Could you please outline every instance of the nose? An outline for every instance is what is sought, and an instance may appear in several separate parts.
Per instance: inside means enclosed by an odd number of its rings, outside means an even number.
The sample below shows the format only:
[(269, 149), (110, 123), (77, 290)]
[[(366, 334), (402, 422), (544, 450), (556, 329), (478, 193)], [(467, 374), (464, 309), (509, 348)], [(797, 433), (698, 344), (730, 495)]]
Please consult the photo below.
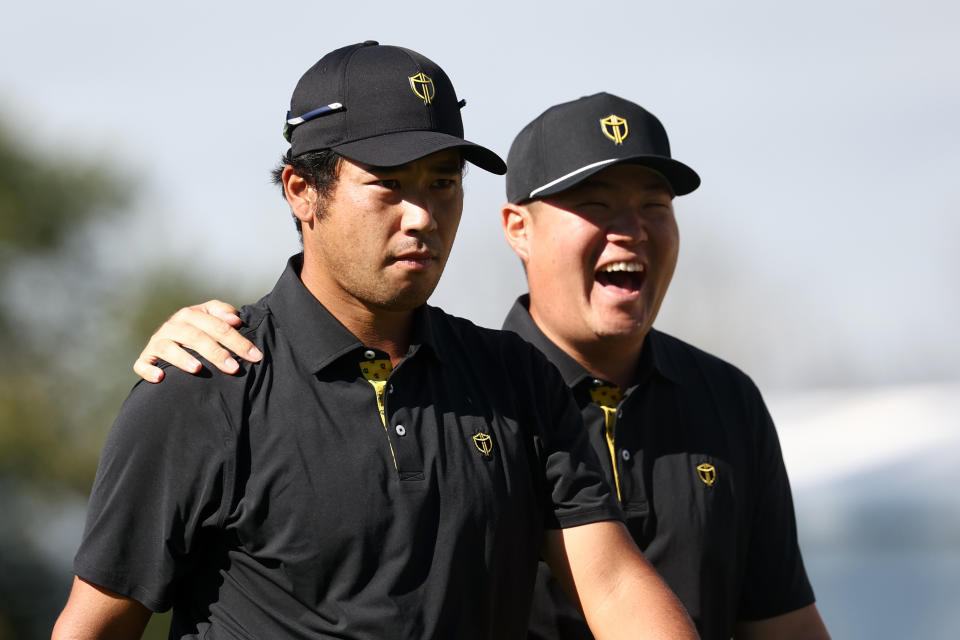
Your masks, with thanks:
[(404, 199), (402, 203), (403, 210), (401, 220), (401, 228), (403, 232), (411, 235), (427, 233), (431, 232), (437, 229), (437, 221), (426, 202), (413, 199)]
[(637, 244), (648, 240), (648, 234), (645, 217), (641, 214), (640, 210), (632, 207), (625, 209), (612, 219), (607, 231), (608, 241), (625, 244)]

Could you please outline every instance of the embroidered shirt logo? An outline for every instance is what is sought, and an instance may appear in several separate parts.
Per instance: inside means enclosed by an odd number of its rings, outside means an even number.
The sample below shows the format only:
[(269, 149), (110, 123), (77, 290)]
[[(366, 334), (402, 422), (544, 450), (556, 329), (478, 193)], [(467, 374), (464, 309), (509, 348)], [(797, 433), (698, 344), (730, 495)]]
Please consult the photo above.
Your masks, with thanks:
[(493, 445), (491, 435), (484, 433), (478, 433), (473, 436), (473, 440), (476, 447), (486, 458), (491, 456)]
[(435, 86), (433, 80), (428, 76), (422, 72), (408, 78), (412, 89), (415, 94), (423, 100), (425, 104), (429, 105), (435, 96)]
[(699, 477), (704, 484), (708, 486), (712, 486), (715, 484), (717, 475), (716, 468), (712, 464), (704, 462), (696, 467)]
[(628, 124), (626, 119), (614, 114), (612, 114), (607, 117), (600, 120), (602, 133), (617, 145), (621, 145), (623, 141), (628, 135)]

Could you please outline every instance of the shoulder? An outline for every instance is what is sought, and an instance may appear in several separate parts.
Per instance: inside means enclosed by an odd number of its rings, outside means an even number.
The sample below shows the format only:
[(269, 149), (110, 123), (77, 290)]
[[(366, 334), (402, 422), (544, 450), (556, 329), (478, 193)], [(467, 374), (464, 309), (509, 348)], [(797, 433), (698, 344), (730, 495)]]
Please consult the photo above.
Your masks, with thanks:
[(726, 429), (741, 433), (749, 441), (769, 438), (774, 430), (773, 423), (760, 390), (750, 376), (733, 364), (677, 338), (658, 331), (651, 331), (650, 337), (660, 372), (675, 383), (680, 401), (688, 407), (690, 411), (708, 421), (716, 421)]
[(139, 380), (121, 406), (108, 437), (107, 446), (167, 449), (168, 445), (185, 446), (200, 446), (204, 442), (214, 447), (233, 440), (240, 421), (239, 410), (241, 406), (242, 388), (238, 382), (207, 366), (198, 375), (191, 375), (173, 367), (166, 367), (163, 381), (155, 384)]
[(526, 388), (528, 393), (535, 387), (541, 386), (551, 389), (557, 387), (566, 388), (559, 371), (541, 351), (512, 331), (480, 327), (466, 319), (451, 315), (439, 309), (431, 308), (431, 313), (436, 313), (433, 321), (438, 336), (442, 336), (442, 347), (445, 359), (463, 364), (475, 372), (482, 372), (486, 378), (503, 380), (511, 389)]
[(667, 375), (671, 375), (686, 383), (722, 383), (726, 385), (741, 388), (746, 392), (759, 394), (759, 390), (751, 377), (734, 364), (669, 334), (653, 329), (649, 335), (649, 340), (654, 349), (659, 366)]
[(481, 327), (466, 319), (449, 314), (437, 307), (428, 307), (432, 323), (445, 348), (469, 350), (473, 357), (495, 356), (501, 358), (505, 356), (514, 356), (540, 353), (535, 348), (515, 333), (511, 331)]
[[(163, 362), (164, 378), (160, 383), (152, 383), (141, 380), (134, 385), (119, 412), (115, 426), (121, 425), (125, 429), (134, 429), (142, 433), (149, 430), (159, 431), (166, 437), (177, 437), (178, 431), (193, 439), (199, 436), (193, 432), (216, 433), (210, 426), (221, 425), (223, 429), (231, 430), (242, 421), (242, 413), (246, 397), (264, 368), (261, 363), (251, 364), (239, 358), (240, 370), (232, 375), (223, 373), (199, 357), (204, 367), (196, 374), (188, 373)], [(266, 355), (268, 331), (263, 330), (269, 325), (269, 312), (263, 304), (243, 306), (240, 314), (243, 321), (240, 333), (255, 343)], [(195, 429), (198, 424), (206, 425), (204, 429)]]
[(258, 338), (262, 339), (263, 335), (270, 332), (273, 328), (275, 323), (274, 318), (269, 306), (269, 294), (256, 302), (242, 306), (238, 314), (241, 318), (242, 324), (238, 331), (245, 337), (255, 342)]
[(471, 372), (482, 374), (482, 378), (490, 385), (500, 384), (508, 390), (510, 395), (537, 394), (549, 391), (554, 393), (567, 390), (559, 371), (540, 350), (512, 331), (480, 327), (468, 320), (448, 314), (437, 308), (430, 308), (432, 323), (446, 362), (459, 366), (468, 367)]

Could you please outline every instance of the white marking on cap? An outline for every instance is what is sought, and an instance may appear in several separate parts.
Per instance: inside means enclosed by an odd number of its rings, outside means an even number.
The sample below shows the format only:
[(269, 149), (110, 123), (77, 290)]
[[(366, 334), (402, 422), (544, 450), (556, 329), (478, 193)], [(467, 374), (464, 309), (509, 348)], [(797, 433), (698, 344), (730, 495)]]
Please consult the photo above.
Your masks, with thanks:
[(534, 198), (538, 193), (551, 187), (576, 175), (594, 168), (620, 161), (622, 158), (613, 158), (589, 164), (566, 174), (546, 184), (531, 191), (528, 198)]

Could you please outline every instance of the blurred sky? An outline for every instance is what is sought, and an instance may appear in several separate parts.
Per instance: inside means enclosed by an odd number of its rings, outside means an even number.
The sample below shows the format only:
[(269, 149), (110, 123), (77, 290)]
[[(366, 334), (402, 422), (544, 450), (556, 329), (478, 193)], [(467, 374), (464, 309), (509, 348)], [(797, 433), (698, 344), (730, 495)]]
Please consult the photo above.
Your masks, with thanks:
[[(960, 233), (960, 154), (959, 7), (949, 2), (812, 2), (528, 3), (493, 1), (448, 3), (314, 2), (286, 5), (237, 1), (142, 3), (96, 0), (83, 3), (16, 3), (5, 7), (0, 35), (0, 115), (26, 146), (115, 162), (139, 184), (138, 215), (101, 232), (90, 248), (118, 273), (161, 262), (192, 264), (219, 283), (242, 282), (251, 293), (267, 292), (297, 244), (293, 223), (267, 175), (285, 146), (280, 132), (290, 93), (301, 73), (328, 50), (367, 39), (414, 48), (444, 66), (467, 105), (464, 114), (467, 137), (506, 155), (513, 136), (524, 124), (552, 104), (605, 89), (638, 102), (659, 116), (668, 129), (675, 157), (694, 167), (704, 180), (700, 190), (675, 202), (682, 236), (680, 265), (658, 325), (741, 365), (766, 389), (960, 379), (960, 260), (954, 246)], [(474, 168), (468, 175), (465, 213), (453, 257), (432, 302), (486, 326), (497, 326), (516, 295), (525, 291), (519, 264), (502, 239), (497, 216), (504, 196), (502, 180)]]

